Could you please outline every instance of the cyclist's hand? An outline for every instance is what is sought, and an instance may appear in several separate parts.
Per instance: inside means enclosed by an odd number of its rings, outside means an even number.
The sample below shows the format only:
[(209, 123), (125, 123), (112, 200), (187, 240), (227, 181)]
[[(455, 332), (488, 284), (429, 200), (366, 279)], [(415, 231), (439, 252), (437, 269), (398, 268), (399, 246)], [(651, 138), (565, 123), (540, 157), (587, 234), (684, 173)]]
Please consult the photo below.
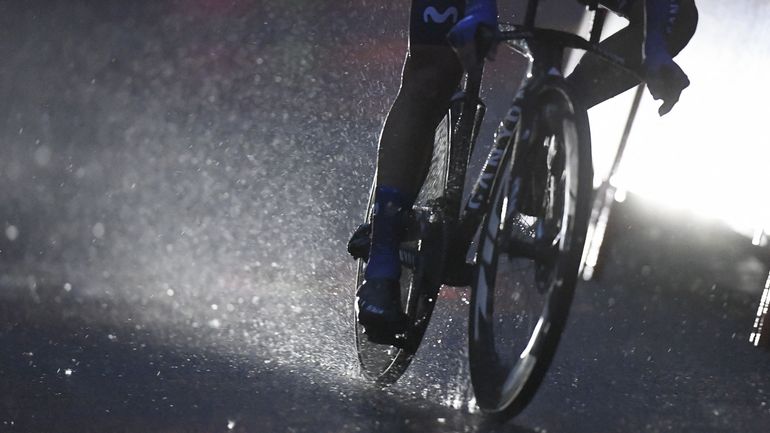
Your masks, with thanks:
[(663, 101), (658, 111), (660, 116), (667, 114), (679, 100), (682, 91), (689, 86), (690, 82), (687, 76), (679, 66), (670, 56), (664, 55), (659, 55), (655, 56), (647, 56), (643, 64), (646, 82), (651, 93), (654, 99)]
[(457, 53), (464, 67), (468, 69), (480, 63), (485, 57), (494, 61), (496, 50), (498, 28), (497, 11), (494, 2), (484, 1), (479, 1), (474, 5), (470, 7), (466, 16), (451, 29), (448, 35), (449, 42)]

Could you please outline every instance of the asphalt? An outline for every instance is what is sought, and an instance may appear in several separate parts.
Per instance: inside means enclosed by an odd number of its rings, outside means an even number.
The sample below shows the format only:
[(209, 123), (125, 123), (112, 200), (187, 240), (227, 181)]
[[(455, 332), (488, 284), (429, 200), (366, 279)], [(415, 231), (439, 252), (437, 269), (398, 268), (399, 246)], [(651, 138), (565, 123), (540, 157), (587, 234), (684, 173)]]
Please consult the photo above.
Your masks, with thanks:
[[(739, 238), (713, 224), (677, 225), (660, 211), (657, 225), (638, 216), (645, 213), (627, 203), (618, 207), (612, 230), (624, 234), (613, 238), (600, 279), (579, 286), (571, 318), (552, 368), (532, 404), (518, 417), (505, 425), (490, 423), (472, 404), (464, 352), (467, 289), (445, 287), (429, 332), (413, 366), (396, 386), (380, 390), (357, 374), (346, 305), (352, 296), (352, 288), (345, 289), (340, 309), (331, 312), (284, 310), (285, 297), (222, 307), (231, 313), (209, 316), (210, 301), (195, 299), (181, 291), (165, 298), (127, 294), (144, 289), (117, 280), (107, 292), (90, 292), (78, 284), (54, 284), (54, 277), (30, 271), (23, 282), (4, 278), (0, 321), (3, 432), (180, 431), (338, 431), (522, 432), (651, 431), (764, 431), (770, 415), (766, 369), (770, 354), (747, 343), (757, 298), (756, 291), (722, 282), (720, 277), (754, 260)], [(320, 310), (322, 298), (306, 297), (305, 309)], [(698, 242), (712, 244), (716, 238), (723, 242), (688, 256)], [(755, 281), (760, 281), (764, 270), (754, 265)], [(317, 315), (337, 316), (337, 322), (320, 320)]]

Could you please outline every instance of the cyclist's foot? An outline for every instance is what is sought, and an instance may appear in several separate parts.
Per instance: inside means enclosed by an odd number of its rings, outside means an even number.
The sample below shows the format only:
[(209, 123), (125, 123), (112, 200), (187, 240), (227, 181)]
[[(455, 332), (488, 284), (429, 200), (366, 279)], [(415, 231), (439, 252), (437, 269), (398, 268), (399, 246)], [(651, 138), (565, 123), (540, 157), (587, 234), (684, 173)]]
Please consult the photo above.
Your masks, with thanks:
[[(371, 225), (371, 240), (368, 253), (369, 257), (365, 272), (365, 279), (371, 281), (385, 279), (399, 280), (401, 269), (401, 262), (399, 256), (399, 246), (405, 230), (405, 221), (403, 216), (409, 206), (404, 196), (398, 189), (385, 186), (376, 187), (374, 206)], [(364, 233), (365, 228), (358, 228)]]
[(395, 345), (396, 335), (405, 333), (408, 329), (409, 317), (401, 311), (400, 288), (399, 280), (389, 279), (372, 279), (364, 282), (358, 290), (356, 302), (358, 322), (363, 326), (368, 339), (374, 343)]
[[(409, 206), (404, 196), (398, 189), (386, 186), (380, 186), (376, 188), (371, 228), (371, 240), (368, 253), (369, 257), (364, 276), (365, 281), (358, 290), (356, 304), (358, 321), (364, 328), (368, 339), (373, 342), (383, 344), (394, 344), (395, 335), (405, 333), (409, 318), (401, 311), (400, 288), (401, 261), (399, 255), (399, 245), (405, 230), (404, 212)], [(359, 237), (363, 237), (364, 228), (359, 228)]]

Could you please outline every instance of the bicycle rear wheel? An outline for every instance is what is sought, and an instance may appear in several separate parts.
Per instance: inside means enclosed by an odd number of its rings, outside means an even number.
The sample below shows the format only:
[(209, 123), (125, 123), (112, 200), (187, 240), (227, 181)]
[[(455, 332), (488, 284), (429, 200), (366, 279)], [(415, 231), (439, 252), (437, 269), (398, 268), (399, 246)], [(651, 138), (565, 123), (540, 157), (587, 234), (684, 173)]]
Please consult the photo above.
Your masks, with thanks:
[[(482, 224), (478, 247), (477, 271), (473, 287), (469, 325), (469, 352), (471, 377), (477, 403), (484, 412), (503, 419), (518, 414), (532, 399), (550, 364), (566, 322), (575, 287), (591, 206), (592, 172), (587, 116), (584, 110), (575, 108), (567, 90), (558, 85), (545, 86), (535, 94), (535, 108), (521, 118), (534, 120), (523, 126), (533, 132), (529, 140), (521, 138), (505, 155), (491, 194), (490, 210)], [(529, 135), (516, 133), (515, 138)]]
[[(400, 253), (402, 268), (400, 283), (402, 308), (410, 319), (411, 328), (405, 335), (399, 336), (397, 346), (372, 343), (368, 340), (363, 328), (355, 321), (355, 339), (360, 368), (364, 376), (382, 385), (391, 384), (398, 380), (410, 364), (427, 328), (440, 289), (448, 237), (443, 210), (436, 200), (444, 191), (448, 167), (448, 147), (451, 136), (452, 116), (448, 114), (437, 129), (434, 146), (434, 152), (430, 170), (413, 210), (405, 238), (401, 244)], [(356, 288), (363, 284), (366, 265), (365, 260), (359, 260), (356, 281)], [(372, 187), (366, 218), (367, 223), (371, 220), (374, 187)]]

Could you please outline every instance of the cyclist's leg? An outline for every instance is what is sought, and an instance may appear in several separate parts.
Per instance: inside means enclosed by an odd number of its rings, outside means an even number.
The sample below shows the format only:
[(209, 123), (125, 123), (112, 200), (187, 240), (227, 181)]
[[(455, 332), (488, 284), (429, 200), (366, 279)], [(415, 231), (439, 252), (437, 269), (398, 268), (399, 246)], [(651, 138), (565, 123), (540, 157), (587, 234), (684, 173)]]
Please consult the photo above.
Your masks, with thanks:
[[(588, 55), (583, 57), (573, 72), (567, 79), (573, 86), (579, 99), (589, 108), (615, 96), (639, 84), (638, 79), (616, 67), (610, 65), (594, 56)], [(631, 68), (641, 72), (642, 56), (642, 48), (644, 37), (644, 17), (643, 0), (636, 0), (627, 17), (631, 24), (604, 40), (601, 45), (605, 50), (623, 55)], [(667, 35), (667, 43), (672, 54), (676, 55), (685, 47), (694, 34), (698, 19), (698, 14), (694, 0), (679, 0), (680, 10)]]
[(419, 191), (430, 164), (435, 129), (447, 110), (452, 95), (462, 75), (462, 67), (445, 39), (446, 33), (461, 16), (463, 0), (412, 0), (409, 52), (403, 70), (401, 87), (385, 122), (380, 139), (377, 162), (377, 173), (370, 253), (364, 283), (358, 292), (359, 320), (365, 327), (392, 330), (404, 316), (400, 309), (398, 280), (400, 275), (398, 248), (403, 231), (401, 212), (410, 208)]
[(433, 140), (436, 127), (446, 113), (450, 99), (458, 84), (462, 71), (455, 53), (448, 47), (424, 45), (411, 45), (404, 67), (401, 86), (398, 95), (387, 116), (380, 138), (377, 163), (377, 184), (390, 186), (402, 192), (406, 200), (410, 202), (417, 196), (430, 162)]
[(385, 122), (380, 139), (377, 164), (377, 184), (389, 186), (400, 190), (409, 202), (413, 201), (421, 186), (430, 162), (434, 131), (446, 112), (451, 97), (457, 86), (462, 75), (462, 68), (455, 54), (446, 41), (446, 33), (461, 17), (463, 0), (412, 0), (409, 51), (403, 69), (401, 87)]

